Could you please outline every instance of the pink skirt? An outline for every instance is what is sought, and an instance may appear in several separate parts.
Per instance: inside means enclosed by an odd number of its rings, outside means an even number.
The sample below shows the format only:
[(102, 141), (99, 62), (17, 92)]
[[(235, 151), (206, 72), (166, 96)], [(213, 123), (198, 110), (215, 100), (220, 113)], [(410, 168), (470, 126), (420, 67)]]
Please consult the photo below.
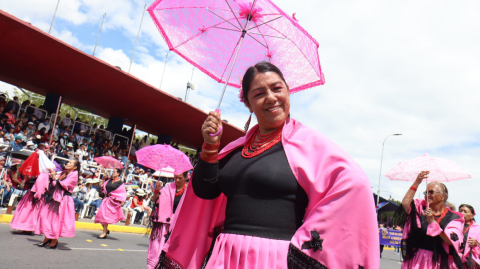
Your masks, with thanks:
[(101, 203), (94, 221), (95, 223), (99, 223), (103, 225), (108, 224), (114, 224), (120, 221), (125, 219), (125, 216), (122, 209), (121, 208), (121, 203), (114, 200), (109, 197), (105, 197)]
[(206, 266), (206, 269), (270, 269), (274, 268), (279, 269), (287, 269), (287, 258), (290, 242), (285, 240), (277, 240), (251, 236), (223, 233), (217, 237), (212, 254)]
[(57, 239), (60, 237), (75, 237), (75, 215), (74, 202), (72, 196), (63, 196), (62, 200), (59, 207), (59, 213), (54, 212), (50, 210), (48, 205), (43, 206), (41, 209), (40, 214), (37, 225), (35, 230), (35, 234), (44, 234), (46, 238), (53, 239)]
[(16, 209), (12, 220), (10, 224), (11, 228), (14, 229), (24, 231), (35, 231), (35, 229), (39, 215), (39, 213), (44, 204), (44, 199), (42, 199), (33, 204), (33, 197), (35, 193), (28, 191), (23, 197), (19, 203)]
[(156, 264), (158, 263), (159, 257), (162, 251), (163, 247), (165, 243), (165, 236), (168, 232), (170, 225), (171, 224), (163, 224), (157, 229), (160, 229), (159, 233), (156, 239), (154, 240), (150, 239), (150, 240), (147, 257), (147, 268), (151, 269), (155, 268)]
[[(433, 256), (433, 252), (431, 251), (426, 250), (422, 249), (419, 249), (417, 253), (415, 254), (414, 258), (409, 260), (402, 263), (401, 269), (439, 269), (440, 267), (440, 262), (439, 260), (436, 264), (432, 262)], [(454, 262), (452, 257), (450, 255), (449, 257), (448, 268), (451, 269), (458, 269)]]

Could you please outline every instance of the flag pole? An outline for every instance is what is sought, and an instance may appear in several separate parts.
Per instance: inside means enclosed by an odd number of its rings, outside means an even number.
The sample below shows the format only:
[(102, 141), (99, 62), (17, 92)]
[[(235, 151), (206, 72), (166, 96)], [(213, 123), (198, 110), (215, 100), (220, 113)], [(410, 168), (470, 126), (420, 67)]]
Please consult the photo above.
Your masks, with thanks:
[(126, 165), (126, 166), (124, 170), (124, 176), (125, 178), (127, 167), (129, 166), (127, 166), (130, 155), (131, 149), (133, 143), (134, 137), (135, 139), (136, 123), (133, 128), (133, 132), (132, 137), (130, 141), (129, 149), (127, 157), (127, 161), (125, 165)]
[(55, 115), (55, 117), (54, 122), (52, 127), (52, 131), (49, 141), (49, 146), (53, 145), (52, 144), (52, 142), (54, 135), (55, 128), (58, 116), (58, 115), (60, 108), (63, 97), (61, 96), (60, 95), (59, 101)]

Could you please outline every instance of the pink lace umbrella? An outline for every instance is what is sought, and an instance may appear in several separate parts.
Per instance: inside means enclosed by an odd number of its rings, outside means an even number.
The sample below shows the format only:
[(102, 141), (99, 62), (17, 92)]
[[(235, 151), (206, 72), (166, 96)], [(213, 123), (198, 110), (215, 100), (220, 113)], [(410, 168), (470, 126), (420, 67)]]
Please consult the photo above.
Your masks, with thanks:
[(161, 170), (169, 167), (173, 169), (174, 174), (180, 174), (193, 168), (188, 157), (181, 151), (174, 148), (169, 145), (154, 145), (152, 146), (148, 146), (136, 152), (136, 155), (138, 163), (151, 168), (155, 170)]
[(313, 38), (299, 25), (297, 21), (285, 13), (269, 0), (211, 0), (157, 0), (149, 7), (148, 11), (171, 50), (220, 83), (225, 83), (217, 108), (219, 110), (227, 85), (241, 89), (241, 80), (247, 68), (261, 61), (269, 61), (281, 69), (290, 88), (290, 92), (293, 93), (324, 84), (324, 77), (321, 69), (318, 52), (319, 43)]
[(94, 161), (100, 165), (101, 165), (107, 168), (107, 169), (111, 169), (120, 168), (120, 169), (124, 168), (123, 164), (118, 160), (110, 156), (100, 156), (102, 157), (98, 157), (94, 158)]
[[(392, 180), (409, 181), (415, 181), (418, 175), (422, 171), (429, 171), (428, 180), (432, 181), (445, 182), (455, 181), (459, 180), (473, 178), (466, 171), (457, 164), (446, 159), (430, 157), (428, 153), (426, 153), (421, 156), (407, 161), (401, 162), (389, 171), (385, 176)], [(428, 186), (426, 177), (425, 181)]]

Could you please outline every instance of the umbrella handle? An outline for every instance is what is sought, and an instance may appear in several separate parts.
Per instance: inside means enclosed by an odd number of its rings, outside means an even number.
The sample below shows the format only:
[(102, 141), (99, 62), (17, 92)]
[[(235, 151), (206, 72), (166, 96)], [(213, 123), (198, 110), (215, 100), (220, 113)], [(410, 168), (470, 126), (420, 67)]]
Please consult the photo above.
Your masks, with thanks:
[[(219, 135), (223, 130), (223, 126), (222, 124), (219, 128), (218, 132), (216, 133), (211, 134), (213, 133), (208, 134), (212, 137), (215, 137)], [(214, 111), (217, 113), (219, 113), (220, 110), (218, 108)]]

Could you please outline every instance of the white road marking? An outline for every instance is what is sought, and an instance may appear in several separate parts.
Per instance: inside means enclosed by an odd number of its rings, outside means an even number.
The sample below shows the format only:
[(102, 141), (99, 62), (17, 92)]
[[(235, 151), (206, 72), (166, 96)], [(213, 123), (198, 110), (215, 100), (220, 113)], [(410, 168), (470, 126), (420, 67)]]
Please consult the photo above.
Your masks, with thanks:
[[(64, 248), (63, 249), (68, 250), (68, 249), (75, 250), (92, 250), (99, 251), (97, 250), (106, 251), (121, 251), (117, 249), (113, 249), (97, 248)], [(147, 250), (133, 250), (123, 249), (123, 251), (136, 252), (147, 252)], [(62, 249), (63, 248), (61, 248), (58, 249)]]

